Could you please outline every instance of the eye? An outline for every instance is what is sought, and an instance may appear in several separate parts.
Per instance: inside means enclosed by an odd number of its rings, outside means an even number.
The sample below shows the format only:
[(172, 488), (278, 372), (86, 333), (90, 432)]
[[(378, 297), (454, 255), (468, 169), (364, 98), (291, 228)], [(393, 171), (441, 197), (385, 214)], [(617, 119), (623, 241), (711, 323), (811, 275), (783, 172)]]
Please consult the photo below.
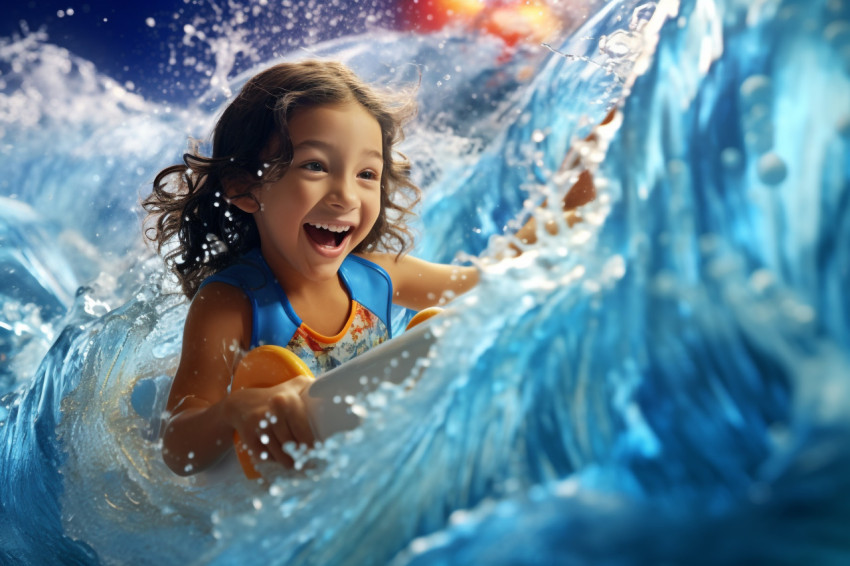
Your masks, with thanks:
[(368, 180), (378, 180), (379, 176), (375, 171), (371, 170), (365, 170), (359, 174), (359, 177)]
[(326, 171), (324, 167), (320, 162), (314, 161), (309, 162), (305, 163), (301, 166), (304, 169), (315, 172), (321, 172)]

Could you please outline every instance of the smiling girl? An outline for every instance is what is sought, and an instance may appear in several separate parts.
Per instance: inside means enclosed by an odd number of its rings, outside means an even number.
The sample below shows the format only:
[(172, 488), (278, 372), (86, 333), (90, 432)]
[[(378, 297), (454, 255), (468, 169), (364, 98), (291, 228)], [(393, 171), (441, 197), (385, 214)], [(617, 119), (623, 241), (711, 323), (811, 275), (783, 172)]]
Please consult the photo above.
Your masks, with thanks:
[[(416, 202), (420, 192), (408, 178), (409, 164), (392, 149), (402, 136), (401, 124), (415, 112), (411, 101), (401, 102), (368, 86), (343, 64), (321, 60), (279, 64), (252, 77), (223, 113), (214, 130), (211, 158), (187, 152), (183, 163), (161, 171), (144, 206), (156, 223), (146, 233), (165, 257), (191, 301), (185, 325), (181, 357), (166, 406), (170, 414), (163, 437), (164, 461), (178, 474), (190, 474), (209, 468), (231, 449), (234, 430), (256, 455), (265, 450), (272, 459), (286, 465), (293, 461), (280, 447), (288, 441), (312, 445), (314, 441), (300, 394), (312, 380), (302, 376), (271, 388), (251, 388), (228, 393), (235, 367), (242, 354), (261, 344), (276, 344), (294, 351), (317, 375), (390, 338), (390, 307), (391, 303), (418, 310), (431, 305), (447, 291), (463, 293), (479, 279), (475, 268), (432, 264), (404, 254), (411, 244), (404, 222), (410, 211), (401, 201)], [(272, 435), (272, 441), (260, 445), (259, 434)], [(263, 432), (258, 425), (263, 419), (271, 423)]]

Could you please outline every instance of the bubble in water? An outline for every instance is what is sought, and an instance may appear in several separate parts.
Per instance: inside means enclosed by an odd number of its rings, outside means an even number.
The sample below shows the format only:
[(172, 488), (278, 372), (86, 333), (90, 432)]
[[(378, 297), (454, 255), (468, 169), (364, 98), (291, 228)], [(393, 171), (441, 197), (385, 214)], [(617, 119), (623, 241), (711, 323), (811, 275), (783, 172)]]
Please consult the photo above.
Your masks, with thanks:
[(742, 169), (743, 161), (743, 157), (740, 151), (736, 148), (731, 148), (731, 147), (723, 150), (720, 155), (722, 164), (724, 168), (730, 171), (739, 171)]
[(762, 156), (758, 161), (757, 168), (759, 179), (766, 184), (773, 186), (777, 185), (784, 181), (787, 176), (787, 167), (783, 159), (775, 153), (771, 152)]
[(749, 108), (761, 104), (769, 105), (773, 98), (771, 78), (763, 75), (754, 75), (747, 78), (740, 87), (740, 91), (745, 107)]

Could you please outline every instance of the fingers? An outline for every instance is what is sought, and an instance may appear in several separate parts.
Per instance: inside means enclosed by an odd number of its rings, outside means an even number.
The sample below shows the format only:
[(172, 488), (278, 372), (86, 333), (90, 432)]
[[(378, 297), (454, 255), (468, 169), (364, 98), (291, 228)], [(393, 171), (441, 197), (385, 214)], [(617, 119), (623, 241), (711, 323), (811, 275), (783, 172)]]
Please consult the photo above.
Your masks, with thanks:
[(571, 210), (588, 203), (596, 198), (596, 193), (595, 186), (592, 175), (585, 169), (579, 176), (576, 182), (567, 193), (563, 202), (563, 210)]
[(255, 463), (272, 461), (280, 463), (287, 467), (291, 467), (294, 463), (291, 457), (284, 452), (281, 448), (282, 444), (277, 438), (274, 432), (260, 429), (256, 429), (256, 434), (240, 434), (240, 440), (243, 449), (248, 451), (248, 453)]
[(269, 424), (266, 429), (260, 432), (259, 437), (264, 449), (268, 455), (268, 459), (283, 465), (288, 468), (292, 467), (294, 463), (293, 458), (283, 450), (284, 443), (291, 441), (291, 435), (288, 430), (288, 427), (285, 421), (281, 423), (278, 418), (271, 416), (269, 419)]
[(305, 376), (300, 376), (292, 381), (293, 388), (296, 393), (296, 402), (290, 405), (291, 413), (294, 418), (289, 419), (290, 429), (293, 434), (293, 438), (297, 443), (312, 446), (315, 444), (315, 439), (310, 421), (308, 409), (301, 395), (312, 383), (315, 379)]
[(290, 468), (295, 464), (292, 456), (286, 452), (287, 442), (299, 445), (313, 446), (315, 442), (306, 406), (300, 395), (303, 390), (310, 385), (312, 379), (305, 376), (300, 376), (274, 387), (245, 389), (235, 394), (240, 396), (241, 418), (237, 429), (242, 443), (256, 462), (273, 461)]
[(285, 402), (276, 397), (273, 401), (274, 414), (278, 415), (278, 419), (274, 426), (274, 430), (277, 437), (281, 444), (292, 441), (298, 444), (313, 445), (315, 441), (309, 421), (309, 417), (303, 402), (299, 399), (293, 403)]
[(286, 444), (292, 442), (299, 446), (313, 446), (315, 441), (306, 406), (300, 396), (301, 391), (313, 381), (303, 375), (288, 382), (284, 391), (276, 392), (270, 399), (271, 414), (276, 417), (271, 427), (277, 443), (272, 448), (271, 452), (275, 460), (288, 467), (292, 467), (294, 462), (291, 456), (286, 453)]

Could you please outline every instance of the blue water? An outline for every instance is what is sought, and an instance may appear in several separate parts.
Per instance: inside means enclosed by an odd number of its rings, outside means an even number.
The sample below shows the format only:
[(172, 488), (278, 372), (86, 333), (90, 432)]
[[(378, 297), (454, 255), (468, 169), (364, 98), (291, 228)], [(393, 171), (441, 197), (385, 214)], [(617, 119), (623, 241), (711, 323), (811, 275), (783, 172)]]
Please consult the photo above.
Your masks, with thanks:
[[(185, 306), (158, 260), (141, 243), (137, 201), (157, 170), (177, 158), (188, 134), (202, 136), (226, 96), (214, 90), (200, 103), (164, 107), (117, 88), (84, 61), (54, 48), (37, 34), (3, 43), (0, 233), (0, 486), (0, 564), (239, 563), (320, 564), (850, 564), (850, 303), (846, 296), (850, 272), (850, 4), (835, 0), (633, 2), (610, 1), (573, 33), (506, 58), (498, 40), (451, 31), (434, 35), (376, 34), (314, 45), (310, 50), (347, 61), (369, 80), (405, 85), (419, 78), (422, 110), (405, 146), (425, 191), (418, 255), (448, 261), (460, 253), (482, 257), (483, 280), (436, 329), (440, 337), (419, 383), (412, 391), (389, 386), (352, 401), (367, 418), (361, 428), (329, 439), (304, 470), (265, 484), (206, 485), (172, 475), (158, 458), (158, 416), (177, 358)], [(584, 222), (542, 241), (516, 261), (488, 261), (505, 243), (497, 236), (565, 191), (571, 171), (560, 170), (566, 150), (615, 105), (622, 121), (582, 153), (598, 180), (599, 198), (583, 210)]]

